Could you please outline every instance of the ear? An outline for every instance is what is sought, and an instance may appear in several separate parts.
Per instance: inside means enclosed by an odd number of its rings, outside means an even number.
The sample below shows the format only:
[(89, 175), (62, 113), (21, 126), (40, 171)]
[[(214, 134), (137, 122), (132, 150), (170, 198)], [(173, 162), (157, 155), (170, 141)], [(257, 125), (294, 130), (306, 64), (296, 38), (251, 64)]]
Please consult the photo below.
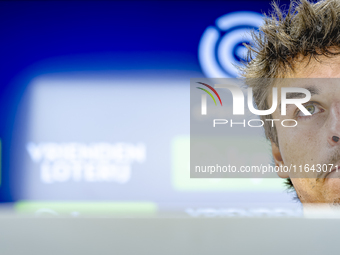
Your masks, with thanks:
[[(271, 142), (272, 151), (273, 159), (274, 157), (275, 166), (277, 166), (281, 168), (281, 165), (283, 168), (284, 164), (279, 147), (275, 144), (276, 143)], [(277, 174), (282, 178), (289, 178), (289, 177), (288, 173), (282, 171), (278, 171)]]

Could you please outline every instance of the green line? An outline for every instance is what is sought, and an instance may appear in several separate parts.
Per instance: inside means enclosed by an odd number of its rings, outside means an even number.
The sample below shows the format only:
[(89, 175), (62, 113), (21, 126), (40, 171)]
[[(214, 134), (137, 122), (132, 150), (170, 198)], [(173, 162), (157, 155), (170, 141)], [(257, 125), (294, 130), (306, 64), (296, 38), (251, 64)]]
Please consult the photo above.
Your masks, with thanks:
[(205, 89), (198, 87), (197, 88), (202, 90), (208, 93), (211, 97), (215, 103), (215, 105), (217, 105), (215, 100), (213, 96), (210, 92)]

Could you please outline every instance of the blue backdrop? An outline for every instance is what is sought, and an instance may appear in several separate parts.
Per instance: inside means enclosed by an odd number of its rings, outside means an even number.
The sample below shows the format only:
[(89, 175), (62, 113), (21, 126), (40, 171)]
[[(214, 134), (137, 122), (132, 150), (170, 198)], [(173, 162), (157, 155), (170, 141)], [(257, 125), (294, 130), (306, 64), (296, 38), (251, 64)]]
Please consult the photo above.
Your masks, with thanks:
[[(244, 51), (240, 35), (244, 28), (256, 28), (259, 24), (259, 18), (262, 12), (267, 12), (271, 4), (267, 1), (81, 1), (34, 1), (30, 2), (0, 1), (0, 106), (1, 171), (0, 201), (7, 202), (34, 198), (23, 194), (36, 194), (28, 190), (34, 183), (26, 184), (22, 188), (22, 176), (30, 175), (27, 166), (24, 162), (26, 143), (31, 141), (26, 129), (37, 127), (42, 120), (31, 120), (32, 113), (29, 109), (33, 103), (29, 88), (36, 77), (73, 77), (107, 75), (108, 79), (134, 79), (134, 85), (146, 87), (138, 93), (153, 95), (154, 90), (147, 86), (148, 80), (163, 86), (173, 86), (168, 84), (160, 84), (163, 81), (175, 83), (177, 79), (186, 80), (189, 87), (189, 78), (212, 76), (221, 72), (226, 77), (235, 77), (235, 73), (228, 69), (228, 62), (244, 60)], [(182, 114), (172, 116), (172, 122), (159, 133), (165, 132), (170, 138), (179, 135), (189, 136), (189, 112), (186, 108)], [(189, 100), (189, 90), (184, 83), (178, 82), (180, 90), (183, 95), (180, 100)], [(176, 121), (183, 120), (187, 117), (186, 122), (176, 131)], [(194, 193), (209, 200), (209, 194), (199, 192)], [(171, 174), (165, 172), (163, 178), (171, 179)], [(133, 113), (135, 109), (125, 109), (126, 114)], [(123, 115), (111, 116), (119, 121)], [(158, 152), (162, 154), (170, 153), (170, 149)], [(162, 92), (155, 92), (154, 97), (158, 97)], [(167, 105), (157, 105), (164, 108), (168, 112)], [(281, 197), (282, 202), (288, 201), (286, 197)], [(79, 197), (70, 195), (70, 198), (79, 199)], [(187, 198), (193, 200), (193, 193)], [(178, 201), (174, 194), (173, 202)], [(272, 197), (266, 202), (276, 200)], [(217, 199), (224, 197), (223, 192)], [(280, 3), (287, 4), (287, 0)], [(145, 113), (145, 120), (149, 115)], [(95, 132), (102, 132), (100, 128)], [(245, 194), (241, 199), (249, 195)]]

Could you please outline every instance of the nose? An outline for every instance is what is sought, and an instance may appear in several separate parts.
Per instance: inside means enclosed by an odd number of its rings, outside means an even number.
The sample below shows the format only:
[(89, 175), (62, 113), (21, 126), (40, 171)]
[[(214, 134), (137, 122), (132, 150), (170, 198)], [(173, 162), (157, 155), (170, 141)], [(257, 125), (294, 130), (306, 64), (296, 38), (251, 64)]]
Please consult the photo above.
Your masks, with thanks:
[(330, 110), (330, 131), (328, 135), (328, 143), (333, 146), (338, 145), (340, 145), (340, 103), (333, 104)]

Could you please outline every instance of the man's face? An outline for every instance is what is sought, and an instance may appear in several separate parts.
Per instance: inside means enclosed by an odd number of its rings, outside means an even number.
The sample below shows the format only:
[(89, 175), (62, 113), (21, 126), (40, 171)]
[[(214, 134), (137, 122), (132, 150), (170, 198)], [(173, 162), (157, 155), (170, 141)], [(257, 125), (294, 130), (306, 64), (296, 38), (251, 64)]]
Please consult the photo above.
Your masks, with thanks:
[[(306, 203), (340, 203), (340, 139), (337, 143), (332, 138), (334, 135), (340, 137), (340, 56), (330, 58), (320, 57), (320, 63), (312, 58), (307, 66), (308, 59), (296, 64), (294, 74), (290, 74), (287, 78), (309, 78), (311, 79), (285, 79), (285, 83), (277, 86), (278, 87), (282, 86), (289, 87), (300, 87), (308, 89), (313, 93), (310, 101), (304, 105), (312, 115), (308, 116), (303, 115), (295, 105), (287, 105), (287, 116), (281, 116), (279, 106), (273, 114), (273, 119), (296, 119), (298, 123), (297, 127), (289, 128), (280, 125), (276, 125), (278, 135), (279, 147), (272, 143), (274, 159), (277, 165), (282, 164), (286, 166), (295, 165), (297, 169), (297, 173), (279, 173), (280, 177), (286, 178), (290, 177), (301, 202)], [(319, 163), (323, 168), (327, 163), (328, 167), (325, 172), (315, 171), (303, 172), (302, 174), (299, 167), (302, 166), (302, 172), (306, 164), (310, 167), (315, 166), (316, 169)], [(339, 165), (339, 170), (329, 174), (331, 168), (329, 164)], [(311, 78), (327, 78), (329, 79), (313, 79)]]

